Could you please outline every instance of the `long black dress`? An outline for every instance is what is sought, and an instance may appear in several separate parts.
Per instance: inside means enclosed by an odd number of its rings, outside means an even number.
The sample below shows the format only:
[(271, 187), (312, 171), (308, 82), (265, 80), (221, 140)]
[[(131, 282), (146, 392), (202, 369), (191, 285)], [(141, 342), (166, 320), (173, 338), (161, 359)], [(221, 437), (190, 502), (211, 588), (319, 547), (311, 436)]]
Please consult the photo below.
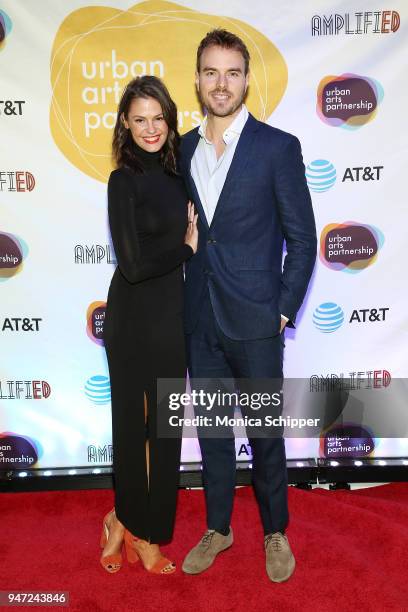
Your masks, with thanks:
[[(160, 153), (149, 153), (135, 145), (146, 172), (141, 175), (124, 168), (112, 171), (108, 185), (108, 207), (110, 228), (118, 265), (113, 276), (109, 290), (104, 329), (104, 338), (110, 373), (112, 404), (113, 463), (115, 488), (115, 508), (117, 517), (132, 534), (155, 544), (170, 540), (173, 532), (178, 482), (181, 438), (161, 438), (157, 434), (156, 378), (186, 378), (185, 348), (182, 322), (183, 310), (183, 278), (182, 263), (194, 254), (192, 248), (183, 242), (187, 226), (187, 195), (181, 178), (165, 172), (160, 162)], [(145, 446), (147, 435), (149, 440), (149, 481), (147, 477)], [(146, 394), (148, 423), (146, 428), (144, 398)]]

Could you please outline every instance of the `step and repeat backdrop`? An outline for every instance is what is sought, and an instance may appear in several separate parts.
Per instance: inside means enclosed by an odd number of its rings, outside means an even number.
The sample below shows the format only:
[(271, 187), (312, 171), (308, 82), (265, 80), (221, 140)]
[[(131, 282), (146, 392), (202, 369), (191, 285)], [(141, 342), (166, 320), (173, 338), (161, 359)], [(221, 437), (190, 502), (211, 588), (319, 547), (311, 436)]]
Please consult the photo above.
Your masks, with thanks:
[[(106, 183), (111, 171), (110, 144), (122, 87), (134, 76), (150, 74), (163, 78), (177, 103), (182, 134), (199, 124), (202, 117), (194, 86), (195, 53), (198, 43), (208, 31), (219, 25), (240, 35), (251, 53), (251, 81), (247, 107), (258, 119), (299, 136), (315, 213), (319, 242), (316, 269), (295, 330), (286, 331), (285, 376), (318, 387), (334, 380), (364, 381), (389, 421), (393, 419), (386, 393), (393, 381), (407, 377), (406, 241), (408, 217), (406, 202), (406, 74), (408, 6), (404, 0), (381, 1), (366, 0), (322, 1), (232, 0), (223, 4), (215, 0), (181, 0), (177, 3), (154, 0), (132, 4), (127, 0), (0, 0), (0, 469), (108, 465), (112, 462), (110, 386), (103, 340), (106, 295), (116, 263), (107, 221)], [(396, 422), (393, 435), (367, 427), (365, 436), (327, 427), (318, 437), (286, 439), (288, 457), (407, 457), (407, 431)], [(183, 462), (200, 461), (198, 445), (195, 439), (183, 440)], [(250, 461), (250, 448), (244, 439), (237, 439), (237, 458)], [(132, 395), (133, 381), (128, 380), (128, 393)], [(295, 410), (302, 414), (302, 397)]]

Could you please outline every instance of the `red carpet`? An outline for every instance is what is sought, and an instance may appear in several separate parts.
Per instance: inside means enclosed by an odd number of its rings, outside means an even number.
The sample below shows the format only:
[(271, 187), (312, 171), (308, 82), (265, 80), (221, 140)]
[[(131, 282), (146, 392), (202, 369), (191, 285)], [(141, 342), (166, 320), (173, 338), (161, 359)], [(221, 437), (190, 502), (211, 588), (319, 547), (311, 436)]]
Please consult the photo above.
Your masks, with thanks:
[[(351, 492), (318, 490), (306, 491), (289, 488), (291, 523), (287, 531), (297, 562), (295, 573), (287, 583), (273, 585), (265, 574), (261, 530), (252, 490), (248, 487), (237, 490), (233, 520), (235, 539), (233, 547), (219, 556), (214, 566), (200, 576), (186, 576), (179, 570), (184, 553), (196, 543), (204, 528), (204, 507), (202, 491), (181, 491), (174, 542), (163, 549), (179, 566), (177, 574), (170, 576), (148, 575), (139, 565), (129, 566), (126, 561), (119, 573), (111, 576), (100, 567), (98, 542), (102, 517), (112, 506), (113, 494), (111, 490), (101, 490), (0, 494), (2, 531), (0, 590), (64, 590), (70, 592), (70, 610), (87, 612), (130, 611), (179, 612), (183, 611), (204, 612), (300, 611), (305, 612), (408, 611), (408, 483), (395, 483)], [(45, 608), (59, 611), (65, 608)]]

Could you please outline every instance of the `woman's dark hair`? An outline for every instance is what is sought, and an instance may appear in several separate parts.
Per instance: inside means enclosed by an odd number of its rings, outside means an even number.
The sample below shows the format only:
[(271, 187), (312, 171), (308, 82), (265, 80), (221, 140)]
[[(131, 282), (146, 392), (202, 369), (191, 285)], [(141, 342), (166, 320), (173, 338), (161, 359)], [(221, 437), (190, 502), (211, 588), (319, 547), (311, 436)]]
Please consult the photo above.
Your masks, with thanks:
[(197, 72), (200, 73), (200, 64), (201, 56), (204, 50), (205, 49), (212, 46), (218, 46), (227, 49), (233, 49), (241, 53), (243, 57), (245, 66), (245, 75), (248, 73), (249, 69), (250, 54), (244, 42), (236, 35), (224, 29), (217, 28), (208, 33), (202, 41), (201, 41), (197, 50), (196, 67)]
[(126, 128), (123, 122), (124, 117), (127, 121), (130, 105), (135, 98), (154, 98), (160, 104), (164, 119), (168, 127), (168, 137), (161, 151), (161, 162), (166, 171), (177, 174), (177, 160), (180, 138), (177, 127), (177, 108), (166, 87), (158, 77), (145, 75), (136, 78), (129, 82), (124, 90), (119, 104), (116, 124), (114, 129), (112, 145), (112, 156), (117, 167), (127, 167), (139, 173), (143, 172), (144, 168), (131, 134), (130, 130)]

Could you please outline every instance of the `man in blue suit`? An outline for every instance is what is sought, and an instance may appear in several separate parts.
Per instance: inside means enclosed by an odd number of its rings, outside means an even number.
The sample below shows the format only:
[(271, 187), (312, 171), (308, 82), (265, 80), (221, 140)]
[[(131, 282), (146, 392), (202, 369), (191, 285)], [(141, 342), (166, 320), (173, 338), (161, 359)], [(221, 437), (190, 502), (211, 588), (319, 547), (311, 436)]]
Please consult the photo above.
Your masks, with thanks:
[[(283, 331), (286, 324), (293, 327), (297, 312), (304, 298), (313, 269), (316, 255), (316, 232), (310, 196), (306, 184), (300, 144), (296, 137), (258, 121), (250, 114), (243, 103), (249, 82), (249, 53), (243, 41), (232, 33), (220, 29), (210, 32), (201, 42), (197, 52), (196, 87), (207, 116), (202, 125), (185, 135), (182, 142), (182, 171), (198, 214), (199, 242), (197, 253), (186, 265), (185, 292), (185, 329), (187, 336), (189, 376), (193, 379), (282, 379)], [(273, 582), (283, 582), (294, 572), (295, 562), (285, 531), (288, 522), (286, 461), (284, 441), (281, 436), (249, 436), (253, 459), (252, 478), (263, 524), (267, 574)], [(210, 437), (199, 435), (207, 511), (207, 531), (198, 544), (187, 554), (182, 571), (191, 574), (199, 573), (210, 567), (218, 553), (232, 545), (233, 537), (230, 525), (236, 476), (235, 442), (233, 437)], [(285, 239), (287, 251), (282, 271), (283, 243)]]

